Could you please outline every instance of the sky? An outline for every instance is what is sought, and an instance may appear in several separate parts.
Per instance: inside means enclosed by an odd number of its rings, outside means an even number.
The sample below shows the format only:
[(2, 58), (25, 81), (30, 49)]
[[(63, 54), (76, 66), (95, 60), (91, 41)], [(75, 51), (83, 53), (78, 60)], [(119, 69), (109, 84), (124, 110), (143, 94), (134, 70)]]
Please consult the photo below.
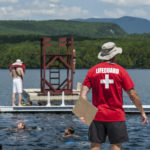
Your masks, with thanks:
[(150, 20), (150, 0), (0, 0), (0, 20), (49, 20), (60, 19), (64, 19), (69, 20), (67, 19), (84, 18), (118, 18), (124, 16), (131, 16), (143, 18)]

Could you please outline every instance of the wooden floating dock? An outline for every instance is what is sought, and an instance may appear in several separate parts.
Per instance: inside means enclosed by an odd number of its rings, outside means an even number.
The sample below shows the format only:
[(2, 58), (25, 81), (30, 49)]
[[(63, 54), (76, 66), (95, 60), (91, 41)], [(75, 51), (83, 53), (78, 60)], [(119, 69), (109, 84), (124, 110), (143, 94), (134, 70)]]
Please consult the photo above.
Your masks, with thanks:
[[(40, 93), (40, 89), (24, 89), (24, 91), (23, 93), (25, 98), (26, 98), (29, 100), (34, 102), (43, 101), (47, 103), (47, 105), (37, 106), (25, 106), (17, 107), (19, 106), (14, 107), (10, 106), (0, 106), (0, 112), (3, 113), (44, 113), (48, 112), (53, 113), (71, 113), (76, 103), (79, 98), (80, 91), (81, 87), (80, 83), (78, 83), (77, 88), (77, 90), (74, 90), (72, 95), (65, 95), (63, 91), (61, 95), (51, 95), (49, 92), (48, 95), (41, 95)], [(125, 113), (129, 114), (133, 114), (140, 113), (134, 105), (123, 105), (123, 107), (125, 111)], [(150, 113), (150, 105), (143, 105), (143, 107), (146, 113)], [(53, 104), (54, 101), (60, 101), (60, 104), (58, 105)], [(69, 105), (66, 103), (69, 101), (73, 101), (73, 104)]]
[[(39, 97), (40, 91), (40, 89), (24, 89), (23, 92), (24, 97), (30, 100), (31, 101), (47, 101), (47, 95), (43, 96), (45, 95), (40, 95)], [(65, 100), (69, 101), (72, 100), (78, 100), (79, 98), (79, 94), (77, 93), (75, 94), (69, 95), (65, 95)], [(60, 100), (58, 101), (62, 100), (62, 95), (51, 95), (51, 100)]]
[[(36, 101), (34, 102), (41, 101), (46, 101), (47, 103), (47, 95), (42, 95), (41, 93), (41, 89), (24, 89), (23, 92), (24, 97), (29, 100), (32, 101)], [(67, 101), (75, 101), (79, 99), (80, 89), (79, 90), (77, 89), (78, 90), (73, 90), (73, 94), (65, 95), (64, 96), (64, 100)], [(60, 95), (52, 95), (52, 93), (50, 97), (51, 101), (62, 101), (62, 97), (61, 93)]]
[[(47, 112), (54, 113), (71, 113), (73, 108), (74, 108), (74, 105), (66, 105), (64, 106), (20, 106), (22, 107), (17, 106), (13, 107), (11, 106), (0, 106), (0, 113), (49, 113)], [(134, 105), (126, 105), (122, 106), (124, 107), (126, 113), (129, 114), (134, 114), (139, 113), (139, 112)], [(143, 107), (146, 113), (150, 113), (150, 105), (143, 105)]]

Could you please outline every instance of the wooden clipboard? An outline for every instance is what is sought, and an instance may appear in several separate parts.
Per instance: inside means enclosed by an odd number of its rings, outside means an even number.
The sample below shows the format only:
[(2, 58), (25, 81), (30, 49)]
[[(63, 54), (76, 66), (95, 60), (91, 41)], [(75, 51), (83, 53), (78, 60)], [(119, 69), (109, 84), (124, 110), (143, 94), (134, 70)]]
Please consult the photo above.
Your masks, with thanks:
[(72, 112), (78, 117), (84, 117), (86, 122), (85, 122), (89, 127), (94, 118), (98, 110), (98, 109), (86, 100), (85, 100), (81, 97), (79, 97), (79, 99), (77, 103), (73, 109)]

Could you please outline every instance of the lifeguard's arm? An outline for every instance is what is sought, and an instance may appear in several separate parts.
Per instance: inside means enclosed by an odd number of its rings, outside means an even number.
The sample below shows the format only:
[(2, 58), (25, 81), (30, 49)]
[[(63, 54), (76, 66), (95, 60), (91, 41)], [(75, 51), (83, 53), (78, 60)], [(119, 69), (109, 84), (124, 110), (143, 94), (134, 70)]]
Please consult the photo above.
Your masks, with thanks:
[(21, 76), (24, 77), (24, 73), (22, 68), (21, 70), (20, 68)]
[(127, 93), (129, 96), (131, 100), (136, 107), (140, 112), (141, 114), (142, 124), (145, 125), (143, 124), (148, 124), (148, 119), (146, 115), (142, 106), (142, 104), (139, 96), (135, 89), (131, 88), (133, 89), (128, 90)]
[(12, 70), (9, 75), (10, 75), (11, 78), (12, 76)]
[(90, 90), (90, 87), (86, 86), (82, 86), (81, 90), (80, 95), (83, 99), (88, 100), (87, 95), (87, 94)]
[[(82, 86), (81, 90), (80, 95), (84, 100), (88, 100), (87, 95), (87, 94), (90, 90), (90, 87), (86, 86)], [(83, 117), (81, 117), (79, 118), (82, 123), (85, 123), (85, 118)]]
[(9, 68), (10, 73), (9, 74), (11, 78), (12, 76), (11, 64)]

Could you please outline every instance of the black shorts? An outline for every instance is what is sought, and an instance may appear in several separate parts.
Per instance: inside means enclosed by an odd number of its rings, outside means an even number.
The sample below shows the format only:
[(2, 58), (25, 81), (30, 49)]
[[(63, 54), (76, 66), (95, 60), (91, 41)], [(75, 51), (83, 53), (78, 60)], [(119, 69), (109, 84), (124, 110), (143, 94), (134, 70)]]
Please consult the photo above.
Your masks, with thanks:
[(93, 143), (97, 143), (101, 144), (105, 142), (107, 135), (108, 137), (111, 145), (112, 144), (116, 144), (125, 142), (129, 140), (128, 137), (128, 135), (126, 127), (125, 121), (117, 122), (105, 122), (97, 121), (93, 121), (90, 126), (89, 129), (89, 141), (91, 141)]

